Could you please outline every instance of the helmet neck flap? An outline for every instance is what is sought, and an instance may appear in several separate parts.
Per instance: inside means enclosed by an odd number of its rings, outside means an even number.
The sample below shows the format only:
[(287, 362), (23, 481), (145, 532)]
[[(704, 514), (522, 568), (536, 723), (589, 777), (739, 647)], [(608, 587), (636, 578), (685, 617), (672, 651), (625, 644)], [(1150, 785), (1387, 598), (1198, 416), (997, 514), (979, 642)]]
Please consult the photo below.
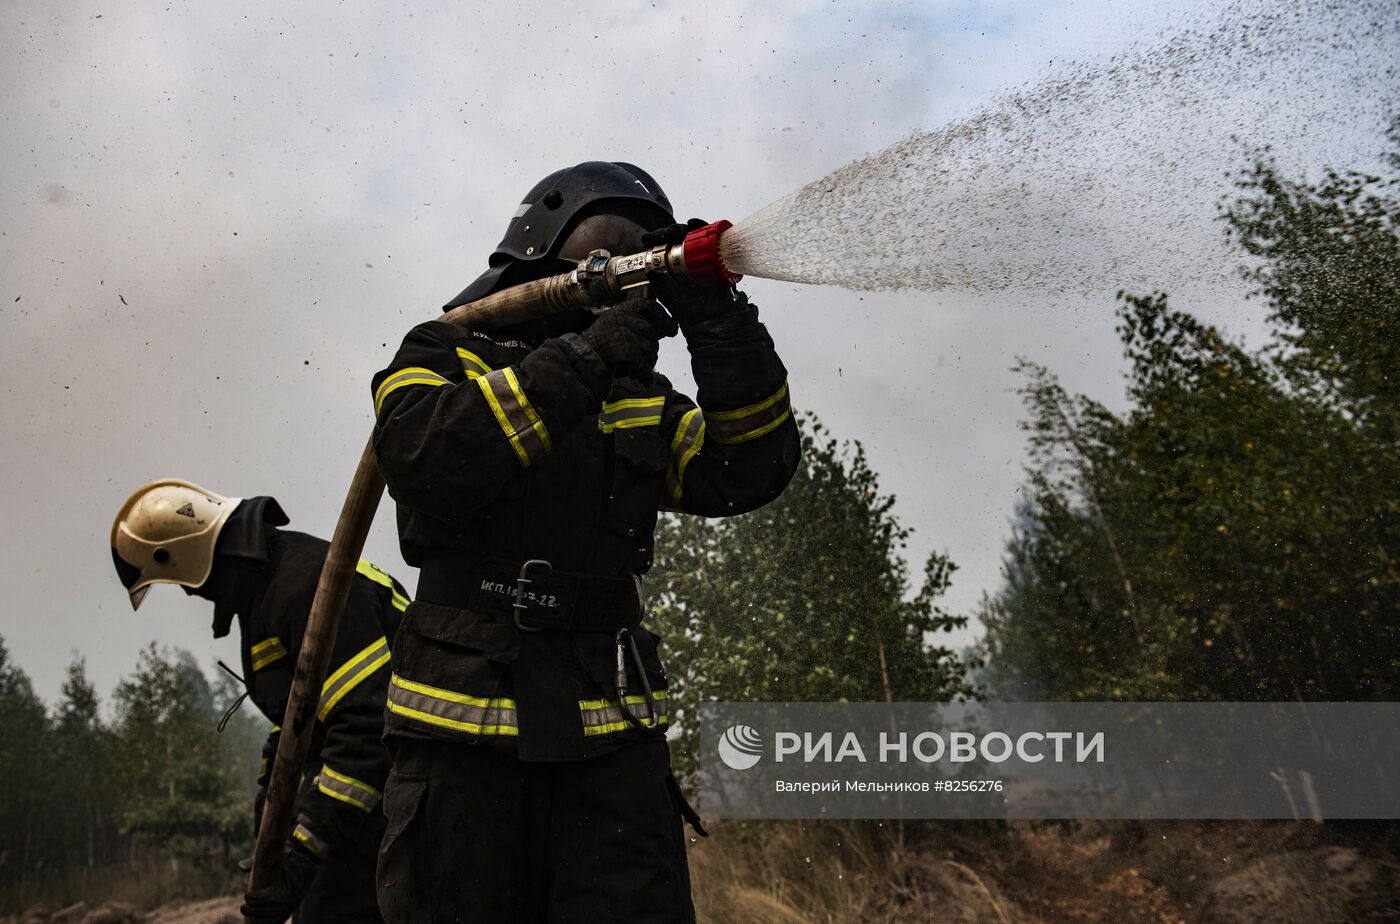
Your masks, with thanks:
[(271, 576), (268, 566), (269, 548), (276, 528), (287, 524), (289, 520), (276, 501), (272, 497), (260, 496), (244, 500), (232, 513), (220, 534), (210, 575), (202, 585), (185, 591), (214, 603), (213, 634), (217, 639), (227, 635), (236, 616), (249, 613), (261, 597)]

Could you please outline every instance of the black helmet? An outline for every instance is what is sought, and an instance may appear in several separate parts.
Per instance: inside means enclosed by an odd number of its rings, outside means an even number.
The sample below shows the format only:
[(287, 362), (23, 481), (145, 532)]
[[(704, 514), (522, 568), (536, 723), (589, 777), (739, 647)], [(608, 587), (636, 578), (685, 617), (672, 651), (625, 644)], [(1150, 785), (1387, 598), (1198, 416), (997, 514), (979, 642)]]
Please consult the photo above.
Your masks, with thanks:
[(650, 174), (629, 163), (592, 161), (554, 172), (535, 185), (523, 199), (489, 262), (490, 268), (446, 305), (444, 311), (471, 302), (507, 286), (568, 269), (556, 256), (571, 227), (587, 215), (599, 212), (598, 203), (612, 202), (643, 219), (646, 227), (657, 227), (674, 222), (670, 201)]

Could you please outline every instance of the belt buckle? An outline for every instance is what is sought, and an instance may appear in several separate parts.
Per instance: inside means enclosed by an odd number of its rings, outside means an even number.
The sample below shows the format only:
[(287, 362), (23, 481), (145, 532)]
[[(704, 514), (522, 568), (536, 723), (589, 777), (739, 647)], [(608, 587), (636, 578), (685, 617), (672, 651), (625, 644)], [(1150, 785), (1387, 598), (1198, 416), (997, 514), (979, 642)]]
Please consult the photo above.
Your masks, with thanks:
[(522, 621), (522, 616), (529, 607), (524, 598), (527, 586), (534, 582), (528, 577), (531, 569), (537, 566), (549, 570), (553, 570), (551, 565), (548, 561), (536, 559), (524, 561), (517, 578), (514, 603), (512, 605), (512, 620), (517, 629), (522, 632), (537, 632), (546, 627), (525, 625)]

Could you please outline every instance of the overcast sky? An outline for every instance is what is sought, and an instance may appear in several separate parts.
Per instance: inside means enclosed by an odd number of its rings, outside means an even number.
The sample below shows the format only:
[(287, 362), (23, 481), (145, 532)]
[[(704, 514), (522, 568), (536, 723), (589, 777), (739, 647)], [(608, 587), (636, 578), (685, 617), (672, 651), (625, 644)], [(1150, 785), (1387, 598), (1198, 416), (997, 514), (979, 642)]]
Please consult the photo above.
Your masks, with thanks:
[[(184, 477), (229, 495), (275, 494), (299, 529), (328, 537), (371, 422), (368, 378), (388, 361), (405, 329), (429, 317), (480, 270), (524, 191), (548, 171), (587, 159), (632, 160), (655, 174), (683, 216), (739, 219), (780, 195), (921, 128), (938, 127), (1067, 57), (1104, 56), (1160, 32), (1201, 3), (1015, 2), (816, 3), (787, 1), (611, 2), (564, 12), (564, 5), (468, 4), (325, 4), (9, 1), (0, 6), (0, 278), (4, 515), (0, 566), (9, 592), (0, 635), (46, 699), (56, 697), (64, 666), (77, 651), (105, 695), (152, 639), (237, 664), (235, 641), (209, 638), (209, 604), (160, 587), (134, 615), (112, 571), (107, 537), (113, 513), (131, 490), (153, 477)], [(752, 280), (748, 285), (789, 367), (795, 404), (817, 413), (836, 435), (863, 440), (901, 519), (917, 530), (909, 553), (916, 572), (931, 547), (946, 550), (960, 566), (949, 604), (965, 612), (993, 588), (1025, 457), (1011, 366), (1017, 353), (1052, 366), (1069, 386), (1121, 406), (1121, 368), (1111, 299), (857, 293)], [(1262, 307), (1229, 297), (1192, 306), (1236, 332), (1258, 333)], [(412, 585), (385, 505), (365, 553)], [(686, 382), (684, 349), (671, 342), (662, 367)]]

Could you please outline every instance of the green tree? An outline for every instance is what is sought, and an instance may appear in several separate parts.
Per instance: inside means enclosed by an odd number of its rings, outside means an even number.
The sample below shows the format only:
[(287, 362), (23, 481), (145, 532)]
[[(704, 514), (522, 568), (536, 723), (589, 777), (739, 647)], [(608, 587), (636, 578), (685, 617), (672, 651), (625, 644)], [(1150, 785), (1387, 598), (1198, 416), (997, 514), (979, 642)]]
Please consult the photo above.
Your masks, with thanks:
[(88, 679), (84, 660), (76, 655), (69, 665), (53, 720), (53, 735), (51, 747), (52, 768), (49, 777), (56, 794), (49, 811), (50, 825), (58, 840), (56, 854), (62, 865), (92, 868), (111, 857), (115, 850), (116, 831), (111, 809), (115, 794), (112, 788), (112, 773), (114, 758), (112, 734), (101, 721), (96, 690)]
[(1392, 148), (1385, 159), (1393, 175), (1386, 177), (1363, 172), (1327, 170), (1321, 183), (1310, 184), (1284, 178), (1265, 152), (1238, 180), (1240, 195), (1224, 209), (1229, 231), (1245, 252), (1258, 259), (1248, 274), (1270, 305), (1276, 329), (1276, 353), (1291, 381), (1307, 394), (1345, 411), (1361, 427), (1374, 430), (1393, 446), (1400, 434), (1400, 332), (1400, 234), (1400, 118), (1398, 114), (1388, 131)]
[(231, 763), (216, 730), (218, 715), (208, 683), (187, 652), (164, 653), (153, 644), (142, 652), (136, 673), (119, 684), (116, 691), (117, 782), (122, 796), (117, 812), (122, 831), (139, 842), (157, 845), (175, 859), (212, 857), (216, 846), (219, 859), (227, 858), (230, 843), (246, 839), (248, 824), (245, 786), (238, 764)]
[(658, 532), (658, 566), (647, 579), (657, 609), (656, 630), (667, 637), (669, 662), (679, 670), (670, 678), (680, 704), (676, 721), (685, 734), (693, 734), (693, 724), (685, 721), (688, 705), (706, 700), (879, 701), (946, 700), (967, 692), (962, 663), (949, 648), (935, 644), (936, 636), (966, 624), (966, 618), (951, 615), (938, 605), (956, 567), (941, 553), (930, 555), (917, 593), (911, 593), (909, 571), (902, 555), (909, 533), (893, 516), (894, 496), (884, 496), (859, 444), (840, 444), (810, 417), (803, 425), (803, 461), (785, 493), (775, 502), (744, 516), (714, 520), (683, 516), (665, 517)]
[(136, 672), (121, 683), (115, 694), (116, 722), (111, 727), (103, 721), (101, 703), (79, 656), (69, 664), (59, 700), (50, 714), (34, 693), (29, 680), (0, 643), (0, 785), (7, 796), (0, 802), (0, 911), (21, 909), (40, 899), (62, 903), (78, 898), (108, 899), (114, 875), (124, 883), (147, 881), (153, 863), (174, 860), (178, 875), (162, 879), (165, 896), (218, 894), (230, 887), (234, 852), (250, 849), (254, 780), (267, 723), (251, 709), (229, 717), (223, 735), (216, 731), (222, 711), (241, 693), (241, 684), (221, 675), (213, 690), (187, 653), (165, 653), (152, 646), (142, 653)]
[(43, 704), (34, 693), (30, 679), (14, 661), (5, 645), (0, 640), (0, 789), (5, 795), (0, 801), (0, 877), (7, 882), (19, 881), (40, 868), (44, 859), (42, 848), (48, 788), (47, 754), (50, 738), (47, 718)]
[(1273, 337), (1262, 349), (1252, 352), (1158, 296), (1121, 296), (1119, 331), (1128, 361), (1128, 410), (1119, 416), (1085, 397), (1068, 395), (1048, 369), (1022, 362), (1030, 451), (1028, 494), (1005, 559), (1006, 583), (982, 608), (990, 683), (999, 695), (1035, 694), (1070, 699), (1351, 699), (1393, 697), (1400, 686), (1400, 577), (1394, 558), (1400, 545), (1400, 472), (1393, 377), (1400, 306), (1400, 216), (1395, 179), (1332, 172), (1318, 185), (1286, 181), (1263, 159), (1240, 177), (1238, 198), (1224, 208), (1232, 235), (1257, 262), (1248, 273), (1270, 304)]

